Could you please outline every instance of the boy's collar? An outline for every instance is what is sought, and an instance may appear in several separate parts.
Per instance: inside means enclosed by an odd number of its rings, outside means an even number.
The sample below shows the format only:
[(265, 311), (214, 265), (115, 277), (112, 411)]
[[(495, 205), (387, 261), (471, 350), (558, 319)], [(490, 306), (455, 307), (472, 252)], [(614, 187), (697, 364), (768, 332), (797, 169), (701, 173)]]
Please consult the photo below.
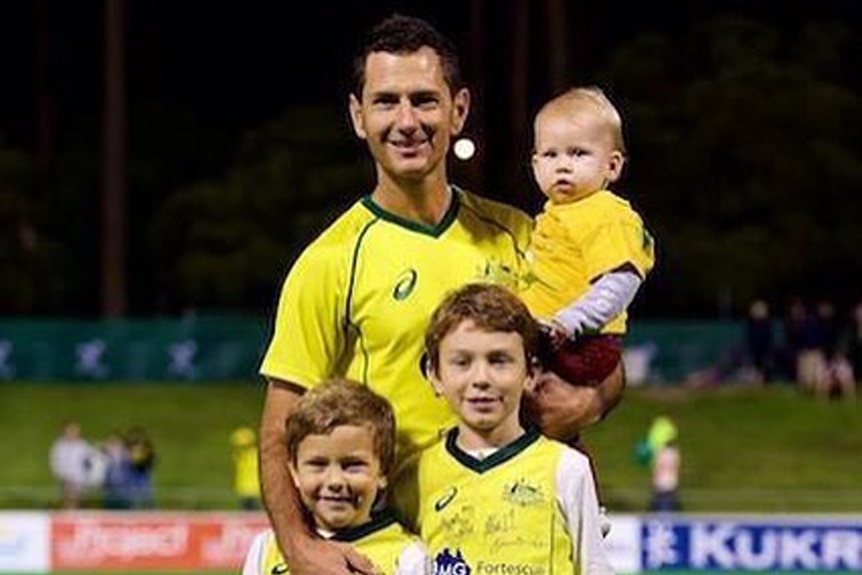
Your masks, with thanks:
[(463, 465), (479, 473), (489, 470), (513, 458), (538, 440), (541, 434), (536, 427), (528, 427), (522, 435), (510, 443), (499, 448), (496, 452), (481, 460), (472, 456), (457, 445), (458, 430), (456, 426), (446, 434), (445, 449), (457, 460)]
[(332, 532), (324, 532), (318, 529), (318, 533), (326, 539), (343, 542), (352, 542), (360, 539), (372, 533), (389, 526), (396, 521), (395, 517), (388, 512), (384, 511), (379, 513), (374, 513), (368, 522), (355, 526), (348, 527)]

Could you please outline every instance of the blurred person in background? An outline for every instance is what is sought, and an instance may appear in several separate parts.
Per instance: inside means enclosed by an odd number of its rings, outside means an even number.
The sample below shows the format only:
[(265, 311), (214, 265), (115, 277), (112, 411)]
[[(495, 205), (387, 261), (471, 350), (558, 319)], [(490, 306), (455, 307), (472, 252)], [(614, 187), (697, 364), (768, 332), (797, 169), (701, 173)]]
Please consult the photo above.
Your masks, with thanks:
[(126, 441), (130, 462), (130, 499), (132, 508), (146, 509), (154, 507), (154, 502), (151, 478), (153, 468), (156, 462), (156, 453), (152, 442), (145, 430), (138, 425), (129, 429), (126, 435)]
[(678, 493), (681, 457), (677, 443), (678, 435), (678, 429), (674, 422), (667, 416), (659, 416), (654, 419), (647, 434), (647, 443), (649, 447), (652, 485), (652, 494), (648, 510), (655, 512), (671, 512), (680, 510), (680, 505)]
[(101, 483), (104, 475), (104, 459), (100, 452), (82, 437), (80, 425), (74, 421), (69, 421), (64, 425), (62, 433), (53, 443), (50, 452), (50, 465), (53, 476), (60, 482), (62, 490), (62, 507), (66, 509), (75, 509), (80, 507), (84, 494), (88, 488)]
[[(293, 575), (346, 575), (352, 572), (372, 573), (371, 562), (354, 551), (320, 539), (305, 524), (288, 470), (283, 428), (304, 392), (319, 382), (339, 375), (355, 379), (387, 398), (395, 409), (399, 433), (394, 482), (409, 477), (409, 462), (454, 423), (454, 416), (441, 398), (436, 398), (420, 370), (424, 332), (432, 311), (446, 293), (470, 281), (518, 282), (532, 226), (530, 218), (519, 210), (480, 197), (450, 184), (447, 173), (447, 157), (452, 139), (462, 131), (470, 109), (470, 93), (462, 81), (455, 45), (424, 20), (395, 14), (373, 28), (355, 61), (355, 84), (349, 97), (349, 112), (355, 134), (365, 142), (374, 161), (376, 181), (372, 192), (347, 210), (302, 253), (284, 281), (271, 340), (259, 372), (269, 381), (260, 427), (261, 471), (263, 498), (279, 544)], [(548, 426), (573, 434), (601, 419), (624, 390), (621, 367), (595, 388), (572, 386), (550, 374), (541, 380), (533, 400)]]
[(131, 507), (131, 462), (128, 449), (122, 436), (118, 433), (113, 433), (105, 441), (102, 448), (105, 455), (106, 465), (104, 481), (102, 486), (103, 494), (103, 504), (106, 509), (127, 509)]
[(258, 463), (258, 449), (256, 433), (252, 428), (243, 426), (236, 429), (230, 434), (230, 442), (232, 449), (232, 459), (234, 467), (234, 491), (241, 509), (248, 510), (256, 510), (260, 508), (260, 489)]
[(850, 311), (848, 325), (844, 333), (843, 344), (842, 348), (850, 369), (850, 374), (852, 382), (846, 385), (845, 395), (849, 397), (855, 398), (856, 394), (856, 382), (862, 372), (862, 302), (858, 302)]
[(785, 324), (785, 341), (788, 346), (788, 357), (791, 361), (795, 359), (794, 380), (803, 391), (814, 392), (822, 379), (825, 372), (824, 339), (824, 332), (820, 317), (811, 311), (801, 298), (796, 298), (791, 302)]
[(834, 356), (838, 350), (841, 337), (841, 332), (842, 326), (837, 314), (835, 305), (831, 300), (825, 299), (818, 301), (815, 308), (814, 331), (814, 342), (816, 347), (821, 353), (825, 362), (828, 363)]
[(818, 302), (816, 310), (817, 326), (817, 345), (823, 359), (823, 364), (814, 382), (814, 390), (818, 397), (832, 399), (855, 396), (855, 380), (852, 365), (848, 358), (847, 342), (843, 336), (843, 327), (836, 312), (836, 308), (832, 301), (824, 299)]
[(857, 377), (862, 373), (862, 302), (858, 302), (852, 310), (850, 316), (849, 328), (847, 330), (846, 343), (847, 354), (852, 366), (854, 373)]
[(745, 327), (747, 348), (751, 365), (754, 371), (754, 378), (757, 383), (767, 383), (772, 381), (775, 349), (775, 340), (772, 320), (768, 304), (765, 300), (756, 299), (750, 303)]

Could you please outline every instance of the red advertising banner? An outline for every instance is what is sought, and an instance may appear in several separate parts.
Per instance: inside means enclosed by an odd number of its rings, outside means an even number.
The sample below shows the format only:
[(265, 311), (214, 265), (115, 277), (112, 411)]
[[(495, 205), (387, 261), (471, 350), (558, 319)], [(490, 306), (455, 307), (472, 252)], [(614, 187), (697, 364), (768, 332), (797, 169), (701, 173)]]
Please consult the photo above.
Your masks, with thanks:
[(157, 514), (153, 513), (109, 514), (82, 514), (63, 513), (54, 515), (51, 524), (51, 571), (73, 570), (118, 571), (164, 570), (168, 571), (239, 570), (254, 536), (270, 525), (263, 514)]

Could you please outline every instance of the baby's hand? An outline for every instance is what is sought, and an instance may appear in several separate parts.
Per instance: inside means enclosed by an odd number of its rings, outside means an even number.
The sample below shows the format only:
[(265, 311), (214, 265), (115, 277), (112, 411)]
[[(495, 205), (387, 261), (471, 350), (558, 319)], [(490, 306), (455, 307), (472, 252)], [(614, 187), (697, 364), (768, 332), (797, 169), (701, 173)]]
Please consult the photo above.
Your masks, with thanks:
[(554, 319), (549, 320), (540, 320), (541, 328), (546, 334), (551, 344), (552, 349), (556, 351), (563, 347), (567, 342), (573, 339), (574, 334), (570, 334), (564, 325)]

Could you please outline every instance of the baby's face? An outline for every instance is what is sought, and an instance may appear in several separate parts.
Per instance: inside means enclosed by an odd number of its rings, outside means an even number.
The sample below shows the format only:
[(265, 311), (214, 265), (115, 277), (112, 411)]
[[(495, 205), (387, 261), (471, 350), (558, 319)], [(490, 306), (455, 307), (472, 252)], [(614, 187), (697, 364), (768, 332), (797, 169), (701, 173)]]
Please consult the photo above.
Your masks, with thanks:
[(555, 204), (563, 204), (573, 202), (605, 188), (620, 177), (624, 159), (622, 153), (615, 147), (612, 132), (602, 118), (586, 109), (564, 113), (559, 111), (542, 112), (537, 118), (535, 124), (535, 149), (532, 160), (534, 177), (543, 193)]
[(294, 463), (291, 467), (291, 472), (303, 503), (313, 516), (317, 527), (331, 531), (361, 525), (370, 519), (371, 509), (378, 491), (386, 486), (386, 478), (382, 472), (379, 458), (375, 451), (373, 430), (367, 425), (343, 425), (335, 427), (330, 434), (310, 434), (298, 444)]

